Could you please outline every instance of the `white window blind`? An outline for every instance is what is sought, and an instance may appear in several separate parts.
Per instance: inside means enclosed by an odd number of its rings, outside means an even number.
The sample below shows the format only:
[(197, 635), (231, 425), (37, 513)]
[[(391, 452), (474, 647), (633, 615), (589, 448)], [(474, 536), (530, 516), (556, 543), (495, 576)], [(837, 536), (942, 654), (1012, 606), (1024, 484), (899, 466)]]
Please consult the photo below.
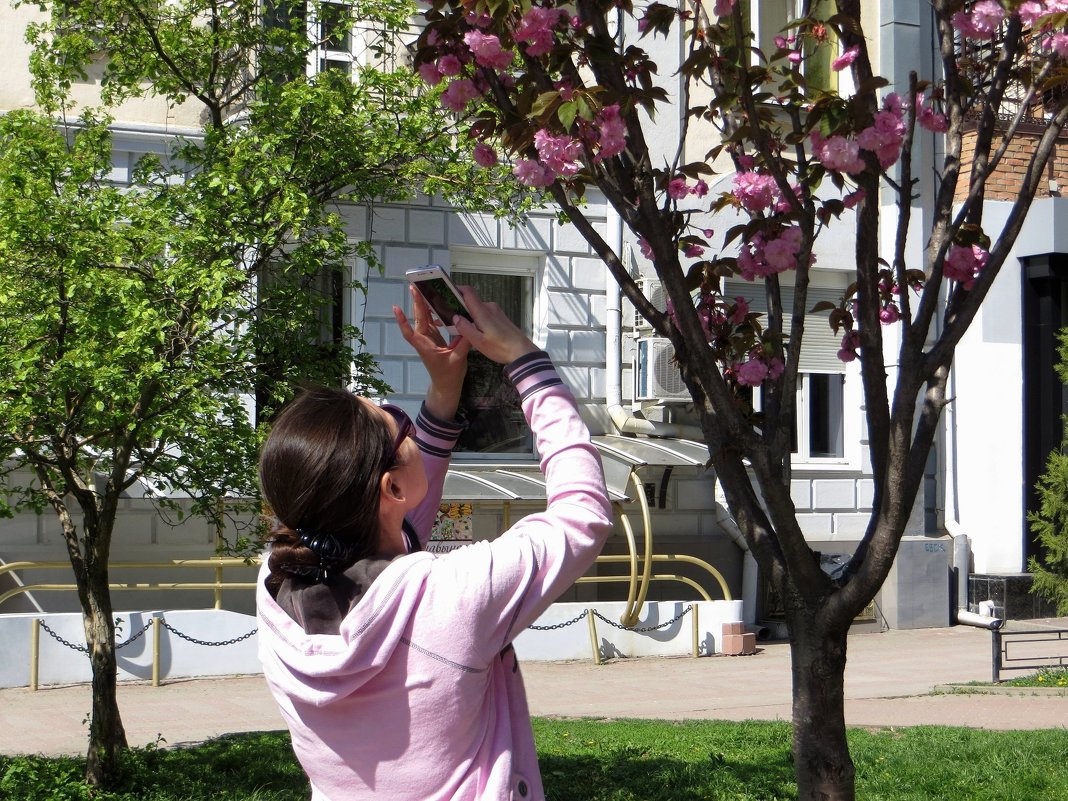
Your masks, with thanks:
[[(812, 307), (821, 301), (827, 301), (837, 304), (843, 295), (843, 290), (809, 286), (806, 302), (807, 311), (799, 367), (800, 372), (845, 373), (845, 364), (838, 359), (837, 353), (841, 346), (842, 330), (835, 334), (829, 324), (829, 313), (825, 311), (816, 313), (811, 312)], [(760, 312), (763, 316), (760, 321), (764, 328), (768, 327), (766, 298), (763, 281), (751, 282), (736, 279), (723, 281), (724, 295), (728, 300), (740, 296), (746, 299), (752, 312)], [(782, 286), (781, 299), (784, 311), (783, 330), (784, 337), (788, 337), (791, 324), (794, 293), (793, 286)]]

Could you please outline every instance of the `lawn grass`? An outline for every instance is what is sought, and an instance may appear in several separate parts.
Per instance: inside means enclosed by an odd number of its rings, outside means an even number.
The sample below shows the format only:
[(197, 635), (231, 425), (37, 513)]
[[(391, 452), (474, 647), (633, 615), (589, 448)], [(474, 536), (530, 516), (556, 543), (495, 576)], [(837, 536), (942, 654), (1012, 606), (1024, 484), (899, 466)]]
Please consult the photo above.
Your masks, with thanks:
[(1064, 688), (1068, 687), (1068, 668), (1050, 668), (1041, 670), (1036, 673), (1022, 676), (1001, 682), (1001, 685), (1025, 687), (1043, 687)]
[[(559, 801), (776, 801), (794, 798), (796, 793), (789, 747), (789, 727), (786, 723), (696, 721), (692, 722), (560, 720), (537, 719), (534, 723), (548, 800)], [(874, 730), (850, 729), (850, 748), (857, 767), (858, 798), (873, 801), (1068, 801), (1068, 730), (1005, 732), (939, 727)], [(307, 782), (293, 756), (285, 733), (257, 733), (226, 736), (195, 747), (171, 750), (151, 747), (131, 752), (122, 785), (113, 791), (91, 794), (80, 781), (85, 761), (76, 758), (0, 757), (0, 797), (7, 801), (307, 801)]]

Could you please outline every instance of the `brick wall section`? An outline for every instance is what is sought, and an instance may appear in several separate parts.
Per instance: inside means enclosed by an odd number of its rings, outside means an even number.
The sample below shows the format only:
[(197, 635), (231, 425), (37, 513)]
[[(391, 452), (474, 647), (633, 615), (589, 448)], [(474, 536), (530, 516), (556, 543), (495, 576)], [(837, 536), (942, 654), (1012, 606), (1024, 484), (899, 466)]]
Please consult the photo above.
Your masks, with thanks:
[[(1020, 188), (1032, 155), (1042, 134), (1039, 129), (1019, 130), (998, 166), (987, 182), (986, 198), (990, 200), (1014, 200)], [(1037, 198), (1061, 195), (1068, 192), (1068, 137), (1061, 136), (1049, 160), (1045, 174), (1036, 194)], [(955, 197), (956, 202), (961, 202), (966, 198), (973, 161), (976, 136), (975, 132), (965, 132), (962, 144), (962, 170)], [(1049, 180), (1056, 181), (1057, 189), (1050, 191)]]

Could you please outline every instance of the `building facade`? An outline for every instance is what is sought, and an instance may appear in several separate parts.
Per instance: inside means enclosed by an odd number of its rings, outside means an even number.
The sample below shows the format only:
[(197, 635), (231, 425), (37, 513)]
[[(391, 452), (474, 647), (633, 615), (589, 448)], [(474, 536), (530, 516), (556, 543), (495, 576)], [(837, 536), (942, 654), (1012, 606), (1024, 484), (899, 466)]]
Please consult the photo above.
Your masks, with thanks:
[[(743, 599), (746, 622), (775, 624), (779, 614), (726, 510), (714, 473), (707, 469), (690, 401), (670, 363), (670, 346), (656, 338), (628, 305), (585, 240), (550, 208), (533, 213), (518, 227), (485, 214), (465, 213), (434, 197), (406, 203), (342, 207), (350, 240), (372, 242), (384, 270), (380, 273), (355, 259), (349, 267), (367, 294), (347, 289), (339, 300), (344, 319), (359, 328), (392, 390), (388, 399), (414, 412), (428, 388), (420, 362), (396, 329), (391, 306), (410, 309), (405, 270), (436, 263), (509, 310), (551, 355), (577, 398), (600, 444), (620, 516), (606, 554), (685, 554), (713, 565), (733, 597)], [(894, 571), (863, 621), (896, 628), (949, 625), (957, 604), (952, 571), (971, 576), (968, 606), (1001, 615), (1030, 616), (1019, 591), (1032, 545), (1025, 521), (1032, 486), (1048, 449), (1059, 445), (1063, 391), (1052, 375), (1052, 334), (1066, 322), (1062, 311), (1068, 230), (1058, 162), (985, 309), (961, 344), (953, 370), (951, 402)], [(853, 551), (869, 520), (873, 493), (858, 367), (836, 359), (837, 337), (817, 323), (802, 354), (791, 492), (804, 533), (830, 569)], [(442, 537), (490, 538), (540, 502), (532, 443), (492, 368), (477, 366), (464, 397), (473, 423), (447, 482)], [(876, 70), (903, 87), (912, 68), (931, 76), (935, 66), (931, 11), (913, 0), (871, 0), (864, 4)], [(112, 548), (114, 561), (151, 562), (211, 556), (219, 533), (196, 520), (166, 521), (142, 498), (126, 500)], [(116, 110), (114, 181), (129, 182), (131, 166), (145, 153), (167, 153), (169, 137), (198, 130), (195, 113), (157, 100), (138, 100)], [(59, 528), (47, 513), (0, 520), (0, 560), (45, 562), (65, 559)], [(0, 90), (0, 110), (33, 106), (21, 31), (36, 12), (24, 7), (0, 11), (0, 35), (9, 79)], [(836, 301), (851, 280), (854, 231), (844, 223), (817, 240), (813, 295)], [(591, 194), (586, 212), (656, 302), (657, 289), (635, 240), (603, 198)], [(792, 0), (753, 0), (747, 8), (758, 40), (773, 35), (793, 11)], [(0, 611), (76, 611), (75, 596), (28, 593), (11, 598)], [(309, 69), (336, 68), (360, 56), (358, 35), (317, 52)], [(595, 583), (575, 587), (572, 600), (626, 598), (629, 584)], [(689, 562), (663, 571), (695, 581), (715, 598), (723, 594), (711, 573)], [(692, 583), (665, 580), (650, 583), (648, 599), (696, 598)], [(929, 172), (941, 149), (935, 134), (923, 134), (915, 173)], [(670, 153), (678, 143), (679, 121), (659, 121), (654, 146)], [(644, 40), (661, 66), (679, 57), (676, 41)], [(159, 606), (158, 598), (133, 592), (115, 598), (118, 609)], [(203, 605), (203, 593), (191, 590), (167, 598), (168, 607)], [(914, 212), (919, 233), (930, 214), (931, 190), (927, 184)], [(971, 545), (967, 565), (954, 560), (954, 539), (964, 534)], [(678, 79), (662, 66), (660, 74), (672, 96), (679, 96)], [(230, 608), (249, 610), (251, 594), (226, 601)], [(992, 195), (986, 220), (995, 220), (1004, 203)], [(722, 233), (733, 223), (725, 213), (708, 223)], [(595, 570), (602, 577), (628, 571), (605, 563)], [(58, 568), (33, 579), (61, 581), (64, 571)], [(910, 256), (919, 261), (924, 243), (915, 235)], [(91, 80), (77, 90), (90, 100), (96, 88)], [(703, 154), (708, 142), (686, 144)], [(13, 581), (0, 577), (0, 592)]]

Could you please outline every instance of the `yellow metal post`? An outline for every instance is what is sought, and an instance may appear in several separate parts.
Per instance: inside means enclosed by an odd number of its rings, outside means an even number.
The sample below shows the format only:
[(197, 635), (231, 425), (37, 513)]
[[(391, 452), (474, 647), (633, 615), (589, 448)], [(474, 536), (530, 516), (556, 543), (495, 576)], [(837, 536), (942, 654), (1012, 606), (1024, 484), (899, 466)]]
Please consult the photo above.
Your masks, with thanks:
[(698, 613), (699, 607), (698, 602), (694, 601), (691, 606), (692, 614), (692, 642), (693, 640), (692, 654), (696, 659), (700, 654), (700, 643), (699, 639), (700, 635)]
[(159, 687), (160, 683), (160, 618), (157, 616), (152, 618), (152, 686)]
[(215, 600), (214, 607), (217, 611), (222, 609), (222, 594), (223, 572), (223, 568), (221, 564), (217, 564), (215, 567), (215, 580), (214, 598)]
[(34, 691), (38, 689), (39, 674), (40, 624), (40, 620), (36, 618), (31, 620), (31, 641), (30, 664), (30, 689)]
[(602, 663), (597, 636), (595, 617), (592, 610), (587, 609), (587, 616), (594, 664), (599, 665)]

